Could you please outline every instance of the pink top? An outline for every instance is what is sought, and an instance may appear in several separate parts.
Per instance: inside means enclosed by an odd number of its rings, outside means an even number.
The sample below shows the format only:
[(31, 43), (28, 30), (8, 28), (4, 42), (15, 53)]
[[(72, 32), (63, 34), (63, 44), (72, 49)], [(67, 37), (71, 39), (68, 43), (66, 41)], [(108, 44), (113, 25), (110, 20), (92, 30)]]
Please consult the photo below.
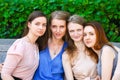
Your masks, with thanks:
[(9, 49), (7, 53), (6, 60), (5, 58), (4, 66), (3, 66), (1, 74), (4, 74), (2, 75), (6, 74), (11, 75), (15, 77), (21, 78), (23, 80), (32, 80), (34, 73), (38, 66), (39, 59), (39, 55), (38, 48), (35, 44), (30, 43), (26, 37), (20, 39), (18, 39), (15, 41)]

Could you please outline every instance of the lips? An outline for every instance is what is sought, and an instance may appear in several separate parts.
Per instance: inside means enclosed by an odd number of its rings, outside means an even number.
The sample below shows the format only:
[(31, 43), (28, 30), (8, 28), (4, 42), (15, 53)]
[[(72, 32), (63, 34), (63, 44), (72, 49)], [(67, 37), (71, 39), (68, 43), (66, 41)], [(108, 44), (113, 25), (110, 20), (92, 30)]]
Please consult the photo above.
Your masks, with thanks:
[(44, 31), (38, 31), (39, 34), (44, 34)]
[(85, 41), (85, 42), (87, 45), (91, 43), (91, 41)]
[(77, 39), (81, 37), (80, 36), (76, 36), (73, 38)]

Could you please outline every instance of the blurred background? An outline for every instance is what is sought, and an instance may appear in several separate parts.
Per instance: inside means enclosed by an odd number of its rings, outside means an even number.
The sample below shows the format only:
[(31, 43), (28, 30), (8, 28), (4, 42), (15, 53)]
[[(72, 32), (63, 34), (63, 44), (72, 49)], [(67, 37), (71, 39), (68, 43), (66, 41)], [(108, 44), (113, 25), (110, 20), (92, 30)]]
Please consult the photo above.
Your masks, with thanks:
[(100, 22), (103, 26), (107, 36), (109, 40), (109, 41), (114, 42), (120, 42), (120, 0), (0, 0), (0, 39), (16, 39), (21, 37), (23, 32), (23, 30), (25, 26), (26, 21), (30, 13), (35, 10), (40, 10), (44, 12), (48, 17), (49, 18), (50, 13), (53, 11), (58, 10), (62, 10), (67, 11), (71, 13), (71, 15), (73, 14), (77, 14), (83, 17), (88, 21), (95, 21), (93, 20)]

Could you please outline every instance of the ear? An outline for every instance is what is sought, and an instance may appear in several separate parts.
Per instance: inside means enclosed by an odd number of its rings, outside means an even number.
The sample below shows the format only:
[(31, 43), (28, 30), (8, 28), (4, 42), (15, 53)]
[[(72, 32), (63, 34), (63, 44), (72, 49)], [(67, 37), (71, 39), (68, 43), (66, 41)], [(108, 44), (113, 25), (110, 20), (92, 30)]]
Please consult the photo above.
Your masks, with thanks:
[(32, 27), (31, 26), (31, 23), (29, 21), (27, 24), (28, 28)]

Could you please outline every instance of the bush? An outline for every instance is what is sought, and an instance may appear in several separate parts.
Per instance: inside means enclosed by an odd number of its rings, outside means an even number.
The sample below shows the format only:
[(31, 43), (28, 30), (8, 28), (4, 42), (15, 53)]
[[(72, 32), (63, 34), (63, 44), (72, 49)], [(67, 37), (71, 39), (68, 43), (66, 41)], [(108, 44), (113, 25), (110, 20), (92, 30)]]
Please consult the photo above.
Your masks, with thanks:
[(13, 0), (1, 0), (0, 3), (0, 38), (17, 38), (21, 37), (25, 23), (29, 14), (34, 10), (40, 10), (44, 12), (49, 18), (49, 14), (53, 11), (58, 10), (64, 10), (69, 12), (72, 14), (78, 14), (83, 17), (87, 19), (86, 20), (90, 21), (92, 20), (99, 21), (103, 26), (105, 30), (107, 36), (110, 41), (115, 42), (120, 42), (120, 6), (120, 1), (118, 0), (98, 0)]

